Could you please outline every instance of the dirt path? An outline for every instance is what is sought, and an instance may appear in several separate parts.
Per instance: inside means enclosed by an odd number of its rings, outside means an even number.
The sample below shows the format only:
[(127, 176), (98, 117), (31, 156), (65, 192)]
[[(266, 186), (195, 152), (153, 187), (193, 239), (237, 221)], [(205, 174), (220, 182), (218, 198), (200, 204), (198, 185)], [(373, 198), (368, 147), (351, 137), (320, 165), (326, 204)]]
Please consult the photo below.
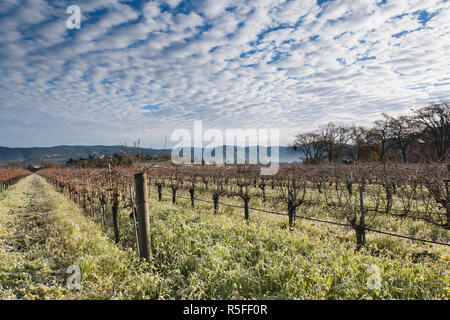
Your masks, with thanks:
[(3, 240), (0, 244), (0, 272), (1, 286), (0, 297), (5, 298), (34, 298), (43, 294), (60, 295), (64, 290), (64, 281), (67, 277), (57, 255), (52, 252), (47, 244), (49, 236), (49, 231), (46, 227), (46, 221), (52, 208), (49, 204), (48, 194), (45, 190), (45, 182), (36, 176), (30, 176), (6, 192), (7, 193), (1, 201), (0, 236)]
[[(136, 280), (139, 275), (135, 253), (122, 251), (105, 236), (98, 225), (86, 218), (74, 204), (60, 194), (42, 178), (35, 174), (24, 179), (0, 195), (0, 299), (69, 299), (114, 298), (117, 294), (126, 296), (128, 288), (118, 291), (117, 287)], [(69, 266), (79, 267), (82, 273), (81, 289), (67, 288), (67, 282), (70, 276), (66, 271)]]

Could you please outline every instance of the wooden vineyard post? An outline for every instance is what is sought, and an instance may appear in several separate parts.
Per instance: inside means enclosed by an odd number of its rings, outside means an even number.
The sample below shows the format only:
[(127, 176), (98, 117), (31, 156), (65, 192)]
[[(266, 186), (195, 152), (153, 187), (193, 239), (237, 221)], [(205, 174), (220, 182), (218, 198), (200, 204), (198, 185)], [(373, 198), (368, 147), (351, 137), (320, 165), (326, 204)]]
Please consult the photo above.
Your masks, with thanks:
[(364, 187), (362, 184), (359, 189), (360, 197), (360, 211), (361, 209), (360, 223), (356, 231), (357, 235), (357, 248), (358, 252), (363, 246), (364, 248), (366, 244), (365, 233), (365, 216), (363, 192), (364, 192)]
[(105, 209), (106, 203), (106, 196), (103, 194), (102, 194), (100, 199), (101, 205), (101, 210), (102, 222), (102, 226), (106, 228), (106, 207)]
[[(450, 180), (446, 179), (447, 180), (444, 180), (446, 191), (446, 211), (447, 219), (445, 228), (450, 229), (450, 197), (449, 182)], [(447, 166), (449, 173), (450, 171), (450, 165)]]
[(147, 177), (146, 173), (138, 173), (134, 175), (136, 198), (137, 213), (138, 225), (138, 239), (139, 243), (140, 257), (145, 259), (150, 262), (152, 257), (151, 249), (150, 226), (149, 216), (148, 199), (147, 195), (148, 195)]
[[(132, 209), (131, 216), (133, 220), (134, 228), (135, 232), (136, 244), (138, 254), (140, 257), (139, 236), (138, 223), (137, 218), (137, 214), (135, 205), (133, 191), (133, 189), (130, 185), (130, 204)], [(148, 198), (148, 193), (147, 195), (147, 200)]]
[[(148, 187), (148, 196), (147, 194), (149, 200), (150, 198), (151, 200), (151, 189), (152, 188)], [(151, 184), (150, 178), (148, 178), (147, 183), (149, 187)]]
[(450, 204), (449, 197), (450, 193), (449, 188), (449, 180), (444, 180), (445, 184), (446, 192), (446, 210), (447, 220), (446, 225), (447, 223), (447, 228), (450, 228)]
[(113, 223), (115, 239), (115, 243), (119, 243), (120, 241), (120, 234), (119, 219), (118, 215), (119, 205), (119, 198), (117, 192), (114, 192), (113, 199), (112, 213), (113, 219)]
[(101, 203), (100, 208), (101, 212), (101, 216), (102, 220), (101, 219), (102, 227), (106, 227), (105, 214), (105, 204), (103, 203)]

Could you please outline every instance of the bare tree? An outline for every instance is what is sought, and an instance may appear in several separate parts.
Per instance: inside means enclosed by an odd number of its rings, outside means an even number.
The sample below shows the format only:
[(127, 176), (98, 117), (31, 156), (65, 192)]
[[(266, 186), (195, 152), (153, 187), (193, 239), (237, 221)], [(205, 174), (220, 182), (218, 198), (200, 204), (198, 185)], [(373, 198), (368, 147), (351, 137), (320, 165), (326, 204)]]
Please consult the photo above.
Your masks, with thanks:
[(389, 150), (392, 146), (390, 142), (391, 137), (390, 132), (389, 116), (383, 113), (383, 119), (378, 120), (374, 122), (374, 127), (370, 131), (369, 138), (374, 146), (377, 152), (378, 156), (380, 162), (384, 162), (384, 161)]
[(413, 144), (417, 138), (418, 131), (413, 118), (408, 116), (402, 115), (398, 117), (387, 117), (388, 121), (389, 128), (389, 135), (392, 140), (393, 146), (397, 147), (401, 150), (403, 164), (407, 162), (407, 153), (410, 148)]
[(348, 146), (347, 151), (348, 149), (348, 154), (352, 157), (354, 161), (359, 160), (371, 160), (371, 154), (374, 150), (374, 147), (372, 143), (370, 143), (370, 137), (371, 131), (364, 127), (357, 127), (353, 126), (349, 128), (350, 132), (352, 145)]
[(328, 123), (327, 125), (323, 126), (319, 129), (319, 137), (322, 142), (327, 156), (330, 163), (338, 160), (342, 156), (345, 149), (351, 137), (350, 130), (348, 127), (338, 126), (332, 123)]
[(450, 145), (450, 136), (449, 132), (450, 126), (450, 104), (447, 102), (443, 102), (434, 104), (416, 110), (416, 119), (423, 127), (423, 132), (425, 137), (430, 143), (435, 152), (435, 160), (441, 161), (447, 157)]
[(303, 153), (304, 157), (303, 159), (304, 163), (311, 164), (317, 164), (325, 159), (326, 155), (326, 151), (325, 151), (323, 142), (321, 141), (318, 133), (310, 132), (311, 133), (299, 134), (297, 135), (292, 148), (296, 151)]

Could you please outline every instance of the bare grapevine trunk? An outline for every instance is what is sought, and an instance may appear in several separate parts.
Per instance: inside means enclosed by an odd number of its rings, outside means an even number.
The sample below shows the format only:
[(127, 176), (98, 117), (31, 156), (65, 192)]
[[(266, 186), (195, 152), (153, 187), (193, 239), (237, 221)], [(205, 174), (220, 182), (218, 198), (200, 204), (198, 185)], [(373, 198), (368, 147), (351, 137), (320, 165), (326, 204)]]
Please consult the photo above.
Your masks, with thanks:
[(191, 205), (194, 209), (194, 192), (195, 192), (193, 188), (189, 189), (191, 204)]
[(176, 195), (177, 189), (173, 188), (172, 189), (172, 204), (176, 204)]
[(119, 203), (118, 195), (116, 192), (114, 195), (112, 211), (113, 221), (114, 231), (115, 239), (115, 243), (119, 243), (120, 241), (120, 234), (119, 219), (118, 215)]
[(158, 185), (158, 201), (162, 201), (162, 185)]

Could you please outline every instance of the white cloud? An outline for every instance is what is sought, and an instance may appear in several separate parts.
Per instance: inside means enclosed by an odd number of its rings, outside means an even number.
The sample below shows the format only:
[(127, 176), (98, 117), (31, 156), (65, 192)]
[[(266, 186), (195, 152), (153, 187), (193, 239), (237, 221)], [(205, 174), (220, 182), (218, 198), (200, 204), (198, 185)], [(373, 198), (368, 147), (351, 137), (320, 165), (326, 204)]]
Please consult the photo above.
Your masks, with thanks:
[[(131, 142), (139, 137), (148, 145), (157, 146), (171, 130), (180, 127), (190, 128), (193, 120), (203, 120), (207, 127), (280, 127), (286, 144), (297, 130), (309, 130), (330, 120), (368, 124), (382, 112), (401, 111), (415, 104), (448, 98), (450, 84), (449, 1), (390, 1), (378, 7), (374, 1), (333, 1), (320, 7), (315, 0), (301, 1), (268, 0), (252, 1), (192, 1), (194, 11), (187, 6), (182, 12), (175, 10), (180, 1), (148, 1), (138, 8), (117, 0), (78, 1), (85, 17), (81, 30), (69, 33), (65, 28), (65, 0), (57, 7), (38, 0), (22, 3), (7, 1), (0, 3), (0, 13), (11, 13), (0, 18), (0, 62), (2, 77), (0, 81), (0, 145), (32, 145), (110, 143)], [(419, 19), (421, 10), (437, 14), (424, 25)], [(157, 110), (142, 110), (147, 105), (158, 106)], [(170, 10), (162, 12), (162, 3), (169, 5)]]
[(223, 0), (219, 1), (213, 0), (193, 0), (194, 4), (199, 12), (203, 14), (206, 18), (211, 19), (212, 19), (225, 12), (225, 10), (230, 3), (230, 1), (228, 0)]
[(165, 3), (166, 3), (172, 8), (174, 8), (178, 6), (182, 1), (183, 0), (166, 0)]

